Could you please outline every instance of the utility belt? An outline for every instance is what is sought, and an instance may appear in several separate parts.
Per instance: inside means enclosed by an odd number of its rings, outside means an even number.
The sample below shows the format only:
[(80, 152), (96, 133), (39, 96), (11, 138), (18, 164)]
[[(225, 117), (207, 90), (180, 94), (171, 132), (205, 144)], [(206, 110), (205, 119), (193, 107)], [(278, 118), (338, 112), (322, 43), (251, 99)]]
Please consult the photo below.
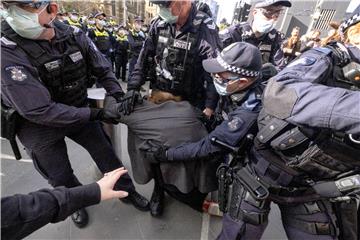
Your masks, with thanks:
[[(260, 225), (266, 223), (268, 219), (268, 208), (269, 200), (272, 200), (282, 205), (282, 211), (286, 212), (284, 221), (289, 225), (308, 233), (315, 235), (323, 235), (340, 236), (340, 239), (357, 239), (357, 210), (358, 192), (360, 189), (360, 175), (356, 174), (341, 178), (335, 181), (328, 181), (327, 184), (334, 184), (339, 187), (337, 189), (341, 196), (331, 198), (330, 196), (337, 196), (337, 194), (330, 194), (323, 195), (324, 191), (318, 190), (322, 183), (317, 183), (312, 187), (288, 188), (282, 187), (270, 186), (254, 174), (250, 166), (248, 165), (244, 167), (226, 168), (222, 166), (218, 169), (219, 177), (226, 179), (227, 187), (219, 187), (219, 204), (222, 211), (227, 212), (232, 219), (256, 225)], [(331, 211), (334, 209), (336, 216), (334, 220), (335, 224), (318, 222), (309, 222), (291, 217), (294, 215), (306, 215)], [(244, 202), (264, 211), (254, 212), (249, 212), (243, 209), (241, 205)], [(227, 195), (226, 203), (224, 201), (223, 195)], [(332, 192), (330, 188), (326, 193)], [(329, 199), (330, 201), (322, 201), (324, 199)], [(222, 192), (226, 188), (226, 193)]]
[(19, 160), (22, 158), (16, 139), (16, 132), (18, 128), (18, 124), (22, 121), (22, 117), (12, 108), (10, 108), (4, 105), (1, 100), (1, 136), (2, 138), (6, 138), (10, 142), (12, 150), (16, 159)]

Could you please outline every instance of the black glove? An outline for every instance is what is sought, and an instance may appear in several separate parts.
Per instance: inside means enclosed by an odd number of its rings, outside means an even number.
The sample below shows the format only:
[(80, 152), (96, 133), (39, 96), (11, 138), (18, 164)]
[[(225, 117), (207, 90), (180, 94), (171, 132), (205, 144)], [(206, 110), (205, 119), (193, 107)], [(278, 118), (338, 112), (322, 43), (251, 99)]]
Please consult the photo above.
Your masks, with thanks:
[(130, 115), (131, 111), (132, 113), (134, 109), (134, 107), (137, 103), (140, 104), (141, 104), (143, 99), (142, 98), (140, 93), (136, 90), (129, 90), (124, 96), (121, 103), (122, 105), (122, 107), (121, 107), (124, 112), (125, 115)]
[(95, 108), (91, 108), (90, 119), (92, 121), (97, 120), (102, 121), (108, 123), (116, 124), (119, 122), (115, 119), (119, 119), (121, 117), (120, 112), (122, 111), (121, 107), (122, 107), (121, 103), (117, 103), (117, 101), (114, 96), (110, 95), (109, 95), (105, 97), (104, 104), (104, 108), (102, 109)]
[(114, 97), (116, 100), (116, 102), (121, 102), (123, 97), (125, 94), (122, 92), (117, 92), (110, 95), (110, 96)]
[(270, 63), (266, 63), (262, 65), (262, 69), (260, 71), (262, 75), (262, 79), (260, 80), (265, 81), (266, 81), (270, 79), (271, 77), (275, 76), (278, 72), (274, 65)]
[(168, 161), (167, 156), (167, 147), (163, 145), (157, 144), (156, 143), (152, 141), (148, 141), (148, 143), (150, 146), (150, 148), (145, 150), (143, 149), (140, 150), (144, 153), (144, 158), (148, 161), (153, 164), (157, 164), (161, 162), (165, 162)]

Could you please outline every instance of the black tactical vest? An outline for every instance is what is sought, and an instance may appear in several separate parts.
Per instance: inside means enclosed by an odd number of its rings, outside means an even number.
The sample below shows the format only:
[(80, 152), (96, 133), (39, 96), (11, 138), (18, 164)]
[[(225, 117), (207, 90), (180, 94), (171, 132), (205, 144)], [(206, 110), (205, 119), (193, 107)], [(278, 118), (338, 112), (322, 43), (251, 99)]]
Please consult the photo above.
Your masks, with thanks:
[(206, 19), (207, 15), (203, 13), (199, 12), (196, 17), (197, 20), (194, 32), (182, 33), (175, 37), (170, 26), (165, 26), (161, 29), (160, 29), (157, 37), (156, 54), (155, 58), (156, 68), (156, 80), (154, 86), (161, 90), (173, 93), (175, 95), (181, 96), (183, 99), (191, 102), (195, 102), (196, 98), (200, 99), (203, 97), (198, 95), (201, 88), (199, 85), (201, 81), (194, 79), (195, 69), (201, 66), (201, 62), (195, 62), (200, 58), (197, 56), (198, 36), (199, 28), (202, 22)]
[[(291, 180), (302, 184), (306, 178), (316, 181), (332, 179), (343, 173), (356, 169), (360, 169), (360, 163), (359, 159), (360, 153), (360, 146), (351, 141), (348, 136), (343, 133), (324, 130), (301, 128), (268, 114), (263, 109), (259, 115), (258, 122), (259, 131), (255, 140), (255, 150), (254, 154), (260, 154), (262, 158), (267, 160), (272, 164), (276, 165), (286, 171), (289, 176), (292, 175)], [(345, 87), (344, 83), (349, 81), (345, 77), (343, 71), (343, 67), (349, 64), (350, 59), (341, 55), (340, 49), (329, 46), (331, 50), (331, 57), (333, 61), (333, 67), (331, 71), (322, 83), (329, 86)], [(277, 184), (284, 185), (290, 183), (279, 180)]]
[(92, 31), (94, 31), (95, 39), (94, 37), (94, 42), (99, 50), (100, 51), (103, 53), (107, 53), (109, 50), (111, 46), (110, 38), (109, 34), (106, 30), (100, 31), (96, 28)]
[[(130, 31), (130, 33), (133, 39), (137, 46), (135, 47), (130, 45), (130, 53), (132, 57), (138, 57), (141, 51), (143, 42), (145, 41), (145, 38), (137, 32), (134, 30), (132, 31)], [(145, 37), (145, 32), (144, 35)]]
[[(14, 42), (26, 53), (30, 62), (39, 72), (40, 80), (48, 90), (53, 101), (55, 102), (77, 107), (82, 107), (87, 105), (87, 88), (88, 74), (86, 60), (84, 59), (85, 53), (76, 41), (73, 31), (59, 43), (62, 47), (64, 53), (58, 54), (49, 53), (40, 46), (36, 41), (23, 38), (16, 34), (4, 20), (2, 26), (2, 33), (5, 37)], [(69, 26), (55, 22), (55, 27), (64, 30), (69, 27)]]
[(240, 41), (245, 42), (247, 42), (254, 45), (258, 47), (261, 53), (262, 57), (262, 64), (269, 63), (271, 59), (271, 55), (274, 48), (275, 41), (278, 39), (278, 31), (274, 29), (272, 30), (268, 33), (263, 36), (259, 39), (254, 36), (251, 26), (246, 22), (242, 23), (239, 24), (239, 25), (232, 34), (233, 43), (234, 42)]

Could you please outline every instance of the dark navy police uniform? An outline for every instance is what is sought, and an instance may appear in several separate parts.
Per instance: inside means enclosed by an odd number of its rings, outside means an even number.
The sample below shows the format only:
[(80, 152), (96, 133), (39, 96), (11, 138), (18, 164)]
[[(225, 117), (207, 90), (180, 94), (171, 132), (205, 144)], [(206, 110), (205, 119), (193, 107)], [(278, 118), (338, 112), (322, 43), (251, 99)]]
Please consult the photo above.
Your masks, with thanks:
[(153, 87), (182, 97), (193, 105), (201, 109), (208, 107), (214, 110), (217, 103), (218, 97), (211, 78), (209, 74), (205, 72), (200, 61), (215, 56), (218, 45), (218, 35), (215, 24), (210, 17), (203, 13), (196, 10), (196, 6), (192, 4), (191, 12), (184, 26), (178, 31), (159, 17), (153, 20), (149, 31), (149, 35), (146, 39), (134, 70), (130, 77), (128, 85), (128, 90), (139, 90), (149, 76)]
[[(351, 134), (360, 134), (358, 107), (358, 94), (343, 88), (350, 86), (346, 69), (351, 61), (360, 62), (360, 50), (355, 47), (345, 47), (340, 44), (333, 44), (328, 47), (312, 49), (306, 52), (269, 81), (264, 93), (264, 108), (260, 113), (258, 119), (258, 132), (248, 158), (248, 162), (244, 167), (240, 166), (233, 172), (234, 179), (228, 208), (223, 220), (223, 229), (218, 239), (260, 239), (267, 225), (267, 221), (271, 200), (279, 205), (285, 230), (289, 239), (358, 239), (357, 194), (347, 195), (353, 190), (359, 187), (356, 180), (360, 167), (358, 159), (360, 153), (359, 142), (351, 140)], [(352, 183), (349, 188), (342, 188), (342, 182)], [(350, 69), (354, 69), (354, 65), (350, 65)], [(313, 99), (321, 99), (312, 103)], [(347, 176), (353, 180), (346, 180)]]
[(128, 57), (129, 43), (128, 38), (126, 35), (122, 37), (118, 35), (116, 35), (116, 40), (114, 49), (115, 53), (115, 74), (117, 79), (120, 79), (121, 76), (122, 81), (126, 81), (126, 69), (128, 61)]
[[(5, 105), (13, 108), (23, 117), (23, 121), (19, 124), (17, 133), (20, 140), (33, 160), (35, 167), (50, 184), (55, 187), (59, 186), (74, 187), (81, 184), (73, 173), (69, 160), (65, 139), (67, 137), (84, 147), (89, 153), (103, 173), (111, 171), (122, 166), (112, 147), (110, 140), (103, 130), (101, 122), (95, 121), (90, 121), (91, 115), (91, 110), (87, 105), (87, 89), (86, 84), (90, 75), (94, 74), (109, 94), (122, 94), (122, 90), (111, 70), (109, 63), (82, 31), (59, 22), (54, 22), (56, 35), (51, 41), (38, 41), (25, 39), (16, 34), (4, 20), (2, 26), (1, 51), (3, 59), (1, 66), (2, 75), (1, 82), (2, 91), (1, 97)], [(134, 186), (129, 175), (125, 175), (117, 183), (115, 188), (127, 191), (134, 191)]]
[(144, 42), (146, 37), (144, 32), (142, 31), (130, 30), (128, 36), (128, 40), (130, 48), (130, 54), (129, 71), (129, 75), (131, 74), (134, 69), (136, 63), (139, 56)]

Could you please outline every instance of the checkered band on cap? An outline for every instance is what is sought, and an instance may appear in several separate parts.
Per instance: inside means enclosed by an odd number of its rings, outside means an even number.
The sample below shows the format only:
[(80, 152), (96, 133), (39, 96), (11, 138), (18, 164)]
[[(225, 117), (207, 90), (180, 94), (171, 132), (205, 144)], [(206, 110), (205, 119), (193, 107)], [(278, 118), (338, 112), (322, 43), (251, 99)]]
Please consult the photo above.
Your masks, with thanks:
[(358, 13), (354, 15), (347, 20), (342, 23), (340, 27), (340, 30), (341, 34), (345, 34), (344, 33), (348, 27), (349, 27), (359, 22), (360, 22), (360, 13)]
[(237, 67), (229, 64), (225, 62), (223, 58), (221, 56), (217, 56), (217, 58), (216, 58), (219, 64), (227, 70), (234, 73), (244, 76), (252, 77), (256, 77), (259, 76), (260, 72), (258, 71), (247, 70), (247, 69)]

